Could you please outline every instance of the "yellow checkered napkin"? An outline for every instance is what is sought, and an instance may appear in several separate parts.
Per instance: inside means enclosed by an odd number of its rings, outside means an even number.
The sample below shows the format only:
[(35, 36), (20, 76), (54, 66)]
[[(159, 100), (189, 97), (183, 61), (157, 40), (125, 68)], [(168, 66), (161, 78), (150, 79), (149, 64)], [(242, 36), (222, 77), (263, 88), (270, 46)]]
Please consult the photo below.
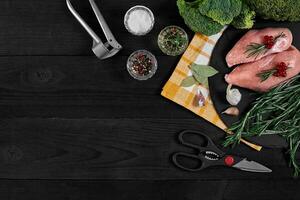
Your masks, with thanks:
[[(194, 36), (190, 44), (180, 60), (174, 71), (172, 75), (168, 81), (163, 88), (161, 95), (181, 105), (215, 125), (220, 128), (224, 130), (227, 128), (220, 118), (214, 107), (209, 94), (209, 89), (201, 85), (196, 84), (190, 87), (181, 87), (180, 85), (183, 79), (192, 74), (189, 67), (190, 64), (194, 63), (202, 65), (208, 65), (214, 47), (223, 32), (218, 33), (209, 37), (198, 33)], [(203, 106), (195, 105), (195, 97), (200, 91), (203, 96), (205, 101)]]
[[(209, 88), (207, 88), (202, 85), (194, 85), (190, 87), (180, 87), (181, 83), (187, 76), (191, 76), (192, 74), (189, 67), (190, 64), (195, 63), (201, 65), (208, 65), (214, 47), (218, 40), (221, 36), (224, 30), (219, 33), (211, 36), (206, 36), (199, 33), (195, 34), (195, 35), (187, 49), (183, 55), (170, 78), (163, 88), (161, 95), (183, 106), (203, 118), (220, 128), (226, 131), (227, 127), (220, 118), (214, 107), (209, 94)], [(195, 96), (200, 93), (205, 100), (203, 106), (195, 105)], [(249, 142), (243, 139), (240, 141), (258, 151), (260, 151), (262, 147), (258, 145)]]

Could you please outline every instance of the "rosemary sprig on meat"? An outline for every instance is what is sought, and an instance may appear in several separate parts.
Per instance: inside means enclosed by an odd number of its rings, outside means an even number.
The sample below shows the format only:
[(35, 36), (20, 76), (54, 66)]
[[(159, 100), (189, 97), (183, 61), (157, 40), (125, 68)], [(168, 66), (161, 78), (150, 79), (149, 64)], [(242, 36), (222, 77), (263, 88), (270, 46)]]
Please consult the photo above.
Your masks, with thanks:
[(286, 77), (287, 75), (287, 71), (286, 71), (288, 68), (287, 64), (283, 62), (278, 63), (273, 69), (266, 70), (259, 73), (256, 75), (261, 79), (261, 83), (262, 82), (266, 80), (270, 77), (272, 76), (281, 77)]
[(264, 44), (254, 43), (250, 43), (248, 46), (247, 44), (246, 51), (243, 53), (247, 54), (247, 58), (249, 58), (255, 56), (255, 60), (260, 54), (265, 54), (268, 50), (265, 46)]
[(281, 33), (274, 37), (272, 36), (267, 36), (269, 35), (264, 36), (264, 38), (263, 43), (250, 43), (249, 46), (248, 44), (244, 53), (247, 54), (247, 58), (249, 58), (255, 56), (255, 60), (259, 55), (264, 55), (268, 50), (272, 48), (279, 38), (283, 38), (287, 36), (282, 32)]
[(271, 70), (267, 70), (262, 72), (256, 75), (259, 77), (260, 77), (261, 81), (262, 82), (263, 82), (273, 75), (277, 70), (275, 69), (269, 69)]
[(285, 138), (289, 145), (290, 164), (294, 169), (294, 175), (298, 176), (300, 169), (296, 159), (296, 152), (300, 145), (300, 95), (300, 74), (289, 81), (284, 83), (259, 97), (253, 104), (253, 106), (241, 120), (228, 129), (234, 133), (233, 135), (228, 135), (224, 143), (224, 146), (235, 145), (239, 143), (241, 138), (248, 138), (254, 136), (259, 136), (269, 134), (277, 134)]

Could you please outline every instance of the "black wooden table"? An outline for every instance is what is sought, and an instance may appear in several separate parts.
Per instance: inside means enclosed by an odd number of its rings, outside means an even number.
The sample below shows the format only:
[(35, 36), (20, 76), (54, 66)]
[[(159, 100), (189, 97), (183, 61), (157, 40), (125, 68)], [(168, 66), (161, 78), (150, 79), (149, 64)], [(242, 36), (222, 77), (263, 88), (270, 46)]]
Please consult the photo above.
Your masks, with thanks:
[[(184, 172), (174, 167), (170, 161), (170, 153), (181, 149), (175, 138), (178, 132), (184, 129), (199, 129), (207, 133), (217, 141), (223, 138), (223, 132), (190, 112), (160, 96), (161, 89), (180, 58), (165, 56), (161, 53), (156, 44), (157, 35), (164, 26), (174, 24), (187, 28), (178, 14), (174, 0), (151, 1), (147, 0), (96, 0), (101, 10), (117, 39), (125, 47), (120, 53), (111, 59), (100, 61), (91, 53), (91, 39), (68, 11), (64, 0), (0, 0), (0, 7), (0, 138), (0, 200), (13, 199), (99, 199), (103, 200), (122, 199), (170, 199), (174, 200), (219, 199), (299, 199), (299, 181), (291, 177), (292, 172), (288, 166), (282, 149), (264, 149), (259, 153), (242, 145), (231, 151), (245, 155), (272, 168), (273, 174), (256, 174), (221, 168), (214, 168), (198, 173)], [(159, 67), (155, 76), (148, 81), (138, 82), (130, 77), (125, 66), (128, 55), (136, 49), (148, 49), (157, 56)], [(157, 22), (151, 33), (144, 37), (136, 37), (129, 34), (123, 26), (123, 17), (127, 9), (137, 4), (145, 5), (153, 10)], [(99, 34), (100, 29), (87, 0), (76, 0), (73, 4)]]

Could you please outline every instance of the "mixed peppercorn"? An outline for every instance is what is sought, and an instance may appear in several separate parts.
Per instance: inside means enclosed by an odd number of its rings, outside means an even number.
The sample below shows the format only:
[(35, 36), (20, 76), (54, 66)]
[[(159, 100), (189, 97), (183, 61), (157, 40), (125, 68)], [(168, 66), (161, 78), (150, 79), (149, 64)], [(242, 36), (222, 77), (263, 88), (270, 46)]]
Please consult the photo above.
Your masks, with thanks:
[(151, 60), (147, 55), (142, 53), (137, 53), (132, 59), (132, 71), (140, 76), (145, 76), (149, 74), (152, 69), (153, 65), (152, 61)]

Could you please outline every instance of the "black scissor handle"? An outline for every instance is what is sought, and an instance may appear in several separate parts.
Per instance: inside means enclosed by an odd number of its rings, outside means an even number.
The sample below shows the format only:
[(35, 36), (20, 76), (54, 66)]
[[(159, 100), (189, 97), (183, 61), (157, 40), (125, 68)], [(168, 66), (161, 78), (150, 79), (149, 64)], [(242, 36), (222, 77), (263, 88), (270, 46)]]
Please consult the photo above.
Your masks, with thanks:
[[(203, 155), (199, 154), (199, 155), (182, 152), (178, 152), (173, 154), (172, 159), (174, 165), (184, 170), (192, 172), (197, 172), (209, 167), (214, 166), (224, 166), (231, 167), (237, 163), (238, 163), (245, 158), (238, 157), (240, 156), (227, 155), (217, 160), (212, 160), (206, 159)], [(189, 159), (196, 160), (199, 165), (195, 167), (190, 167), (186, 164), (181, 163), (179, 157), (183, 157)]]
[[(187, 171), (196, 172), (201, 170), (207, 167), (204, 161), (201, 157), (195, 154), (191, 154), (182, 152), (177, 152), (172, 155), (172, 160), (175, 166), (176, 166), (182, 169)], [(184, 157), (190, 159), (196, 160), (199, 165), (198, 166), (194, 168), (190, 167), (188, 167), (185, 165), (180, 163), (179, 158), (180, 157)]]
[[(205, 134), (199, 131), (189, 130), (184, 130), (179, 134), (178, 138), (181, 143), (186, 146), (189, 147), (196, 149), (200, 152), (198, 153), (205, 151), (212, 151), (220, 156), (223, 156), (225, 153), (217, 147), (211, 139)], [(187, 134), (193, 135), (197, 135), (201, 137), (201, 138), (205, 140), (205, 144), (196, 144), (185, 140), (184, 137), (185, 136), (189, 135)]]

